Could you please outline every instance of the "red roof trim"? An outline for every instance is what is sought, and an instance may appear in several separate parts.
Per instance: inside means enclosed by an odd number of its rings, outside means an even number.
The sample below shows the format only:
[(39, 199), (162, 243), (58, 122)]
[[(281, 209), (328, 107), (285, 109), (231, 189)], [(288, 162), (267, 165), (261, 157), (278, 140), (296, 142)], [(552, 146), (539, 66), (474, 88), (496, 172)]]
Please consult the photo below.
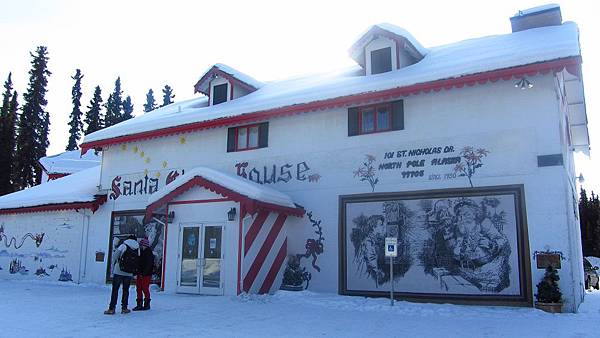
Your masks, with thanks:
[(107, 195), (96, 195), (94, 201), (88, 202), (58, 203), (60, 204), (50, 204), (28, 207), (14, 208), (0, 209), (0, 215), (9, 214), (20, 214), (24, 213), (45, 212), (53, 211), (70, 210), (86, 209), (90, 209), (93, 213), (98, 210), (101, 205), (105, 203), (107, 199)]
[(301, 208), (292, 208), (259, 201), (253, 199), (208, 180), (200, 176), (195, 176), (158, 200), (147, 206), (145, 218), (150, 219), (153, 213), (161, 207), (172, 201), (176, 197), (182, 194), (195, 186), (200, 186), (232, 200), (240, 203), (242, 209), (241, 214), (248, 213), (253, 214), (260, 210), (268, 210), (299, 217), (303, 217), (305, 210)]
[(209, 79), (209, 77), (213, 75), (217, 75), (226, 79), (233, 85), (235, 83), (240, 86), (252, 92), (259, 89), (249, 84), (222, 70), (215, 65), (209, 71), (205, 73), (202, 77), (194, 86), (195, 92), (199, 92), (208, 96), (209, 96), (209, 93), (204, 91), (200, 90), (199, 86), (205, 81)]
[(267, 110), (252, 112), (236, 116), (226, 117), (208, 121), (197, 122), (127, 135), (101, 140), (84, 143), (80, 146), (84, 155), (89, 149), (100, 149), (104, 146), (129, 142), (145, 139), (160, 137), (235, 124), (263, 121), (276, 116), (282, 116), (353, 105), (360, 105), (412, 95), (416, 95), (422, 92), (428, 93), (432, 90), (439, 91), (443, 89), (462, 88), (465, 84), (469, 86), (502, 80), (508, 80), (512, 78), (526, 75), (530, 76), (540, 73), (545, 74), (551, 71), (557, 72), (567, 67), (572, 68), (581, 64), (581, 57), (577, 56), (521, 66), (463, 76), (458, 78), (439, 80), (374, 92), (370, 92), (345, 96), (329, 99), (300, 104), (291, 105)]

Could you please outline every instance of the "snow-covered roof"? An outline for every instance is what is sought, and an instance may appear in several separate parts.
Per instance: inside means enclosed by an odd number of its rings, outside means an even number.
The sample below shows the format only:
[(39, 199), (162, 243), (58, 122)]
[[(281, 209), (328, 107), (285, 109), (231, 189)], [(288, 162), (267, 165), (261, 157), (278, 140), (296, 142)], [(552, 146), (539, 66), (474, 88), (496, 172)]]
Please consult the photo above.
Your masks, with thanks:
[(217, 63), (206, 70), (200, 78), (194, 87), (196, 91), (208, 95), (208, 86), (213, 74), (219, 75), (218, 72), (222, 72), (226, 74), (237, 81), (248, 86), (252, 89), (255, 90), (262, 87), (264, 84), (261, 82), (242, 72), (224, 64)]
[(541, 63), (548, 61), (580, 56), (580, 51), (577, 25), (570, 21), (561, 25), (531, 29), (509, 34), (483, 37), (431, 48), (422, 60), (410, 66), (377, 75), (363, 76), (358, 75), (358, 66), (347, 72), (337, 72), (268, 83), (248, 95), (215, 106), (195, 107), (207, 99), (200, 98), (175, 113), (170, 110), (152, 112), (87, 135), (82, 146), (85, 150), (86, 143), (102, 144), (105, 140), (132, 135), (148, 135), (151, 131), (162, 130), (178, 126), (213, 121), (218, 125), (218, 120), (264, 111), (314, 102), (417, 85), (439, 80), (456, 79), (469, 75)]
[(99, 193), (97, 186), (100, 176), (100, 165), (91, 168), (85, 169), (63, 178), (39, 185), (6, 195), (0, 197), (0, 213), (6, 209), (10, 209), (36, 207), (40, 206), (88, 202), (95, 202)]
[(545, 4), (547, 5), (543, 5), (534, 7), (524, 10), (520, 10), (513, 16), (523, 16), (540, 13), (546, 11), (561, 7), (557, 4)]
[(40, 158), (39, 162), (48, 174), (71, 174), (82, 170), (100, 165), (101, 161), (101, 156), (97, 155), (93, 152), (88, 152), (82, 156), (80, 150), (75, 150), (73, 151), (67, 151), (59, 154)]
[(196, 177), (200, 177), (217, 185), (237, 193), (253, 200), (274, 205), (295, 209), (298, 207), (289, 196), (276, 190), (239, 177), (220, 172), (206, 167), (197, 167), (186, 172), (175, 180), (151, 195), (148, 200), (147, 205), (153, 204), (176, 190)]

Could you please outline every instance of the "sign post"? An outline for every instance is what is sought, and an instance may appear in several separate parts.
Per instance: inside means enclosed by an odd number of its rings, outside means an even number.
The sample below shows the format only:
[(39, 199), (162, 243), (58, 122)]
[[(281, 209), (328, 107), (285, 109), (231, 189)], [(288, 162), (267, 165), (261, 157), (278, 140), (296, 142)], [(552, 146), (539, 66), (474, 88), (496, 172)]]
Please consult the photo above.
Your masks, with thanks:
[(385, 257), (389, 257), (390, 267), (390, 296), (391, 306), (395, 305), (394, 304), (394, 296), (393, 298), (394, 286), (393, 261), (394, 257), (397, 257), (397, 237), (385, 237)]

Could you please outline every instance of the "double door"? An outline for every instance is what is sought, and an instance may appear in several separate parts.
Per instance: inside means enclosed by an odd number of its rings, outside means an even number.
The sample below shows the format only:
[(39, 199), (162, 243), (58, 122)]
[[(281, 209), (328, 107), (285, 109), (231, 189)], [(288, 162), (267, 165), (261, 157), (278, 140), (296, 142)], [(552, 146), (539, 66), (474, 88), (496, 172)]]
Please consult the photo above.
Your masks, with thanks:
[(178, 282), (177, 291), (184, 293), (195, 293), (215, 295), (223, 295), (223, 236), (224, 224), (205, 224), (183, 225), (180, 226), (179, 247), (179, 261)]

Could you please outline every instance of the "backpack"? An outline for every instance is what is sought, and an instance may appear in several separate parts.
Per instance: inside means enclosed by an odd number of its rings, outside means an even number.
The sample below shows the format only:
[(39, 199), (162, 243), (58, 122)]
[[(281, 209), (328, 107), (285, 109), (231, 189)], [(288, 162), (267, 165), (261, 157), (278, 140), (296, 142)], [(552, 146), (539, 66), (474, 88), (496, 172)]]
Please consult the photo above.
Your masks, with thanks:
[(140, 258), (137, 250), (132, 249), (125, 243), (126, 248), (125, 252), (123, 252), (119, 259), (119, 267), (121, 271), (134, 274), (137, 273), (139, 266), (139, 262)]

